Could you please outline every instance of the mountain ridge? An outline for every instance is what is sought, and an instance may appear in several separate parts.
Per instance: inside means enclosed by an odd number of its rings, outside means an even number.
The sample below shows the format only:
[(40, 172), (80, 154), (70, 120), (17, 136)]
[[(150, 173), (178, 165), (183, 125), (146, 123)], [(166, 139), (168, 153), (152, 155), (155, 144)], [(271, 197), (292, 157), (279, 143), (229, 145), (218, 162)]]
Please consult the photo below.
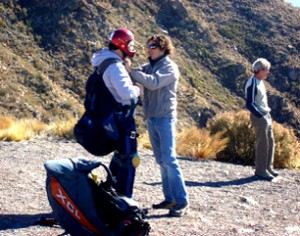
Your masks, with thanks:
[[(155, 33), (168, 33), (172, 39), (177, 50), (174, 60), (180, 66), (181, 76), (178, 91), (178, 100), (179, 126), (183, 128), (192, 124), (205, 127), (207, 121), (217, 113), (225, 111), (236, 111), (244, 108), (243, 85), (251, 75), (250, 68), (252, 62), (259, 57), (265, 57), (272, 63), (271, 72), (267, 85), (272, 115), (276, 121), (293, 127), (297, 133), (300, 129), (299, 92), (300, 72), (300, 10), (280, 0), (248, 0), (244, 2), (223, 0), (218, 1), (212, 0), (206, 1), (202, 0), (124, 1), (68, 0), (40, 1), (10, 0), (0, 4), (0, 37), (1, 41), (0, 72), (0, 95), (1, 99), (0, 114), (4, 115), (11, 114), (17, 117), (35, 117), (47, 122), (60, 117), (77, 117), (81, 114), (86, 79), (93, 69), (90, 63), (91, 54), (106, 46), (109, 35), (115, 28), (126, 27), (132, 30), (135, 35), (138, 52), (132, 63), (136, 66), (147, 62), (147, 56), (143, 45), (148, 36)], [(138, 118), (142, 124), (142, 113), (138, 109)]]

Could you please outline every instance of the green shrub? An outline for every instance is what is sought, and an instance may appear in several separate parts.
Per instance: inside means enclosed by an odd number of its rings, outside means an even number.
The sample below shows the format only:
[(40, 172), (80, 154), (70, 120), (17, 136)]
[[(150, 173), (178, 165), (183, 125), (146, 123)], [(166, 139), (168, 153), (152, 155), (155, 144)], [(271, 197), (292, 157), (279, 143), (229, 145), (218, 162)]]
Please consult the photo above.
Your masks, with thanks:
[(6, 90), (4, 88), (0, 88), (0, 97), (4, 97), (6, 94)]
[(236, 23), (232, 23), (230, 24), (225, 26), (221, 26), (219, 29), (219, 33), (223, 36), (228, 38), (229, 39), (238, 39), (241, 34), (241, 30), (239, 25)]
[(39, 72), (34, 76), (25, 77), (24, 80), (24, 85), (29, 87), (35, 91), (35, 92), (40, 94), (44, 94), (50, 91), (51, 91), (51, 86), (48, 80), (46, 78), (45, 80), (45, 75)]

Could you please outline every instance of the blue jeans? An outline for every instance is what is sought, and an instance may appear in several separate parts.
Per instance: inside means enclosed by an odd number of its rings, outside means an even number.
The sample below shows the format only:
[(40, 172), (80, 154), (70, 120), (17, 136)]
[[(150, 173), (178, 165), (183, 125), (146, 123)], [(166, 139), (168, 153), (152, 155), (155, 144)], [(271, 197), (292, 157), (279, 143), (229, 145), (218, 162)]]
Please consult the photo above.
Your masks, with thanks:
[(175, 202), (178, 204), (187, 204), (189, 201), (184, 180), (181, 171), (179, 164), (176, 158), (176, 147), (175, 130), (175, 126), (176, 122), (174, 118), (162, 117), (155, 118), (148, 118), (147, 121), (148, 129), (150, 140), (156, 160), (160, 167), (162, 182), (163, 193), (166, 201)]

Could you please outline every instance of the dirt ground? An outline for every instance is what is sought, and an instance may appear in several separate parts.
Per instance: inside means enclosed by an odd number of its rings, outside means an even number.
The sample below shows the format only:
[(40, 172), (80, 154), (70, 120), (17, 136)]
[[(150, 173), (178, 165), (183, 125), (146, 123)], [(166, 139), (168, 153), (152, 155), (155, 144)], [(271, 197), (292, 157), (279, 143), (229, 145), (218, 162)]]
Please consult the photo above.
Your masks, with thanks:
[[(212, 161), (195, 161), (188, 158), (178, 158), (185, 178), (190, 200), (190, 209), (188, 214), (181, 218), (169, 218), (166, 210), (150, 210), (147, 219), (151, 226), (150, 236), (225, 235), (262, 235), (267, 236), (300, 235), (300, 170), (279, 170), (280, 176), (271, 182), (261, 181), (253, 176), (253, 167), (237, 165)], [(51, 213), (51, 208), (48, 202), (45, 187), (46, 172), (43, 165), (47, 160), (78, 157), (89, 159), (95, 158), (74, 142), (65, 140), (45, 139), (37, 139), (23, 142), (0, 142), (0, 236), (21, 235), (28, 235), (32, 236), (41, 235), (45, 236), (58, 235), (63, 235), (64, 230), (58, 226), (54, 227), (48, 227), (34, 224), (40, 217)], [(134, 195), (140, 206), (144, 208), (150, 208), (153, 203), (157, 203), (163, 199), (162, 195), (159, 169), (153, 158), (151, 150), (140, 149), (141, 164), (137, 171)], [(110, 160), (110, 155), (101, 159), (103, 163), (108, 164)]]

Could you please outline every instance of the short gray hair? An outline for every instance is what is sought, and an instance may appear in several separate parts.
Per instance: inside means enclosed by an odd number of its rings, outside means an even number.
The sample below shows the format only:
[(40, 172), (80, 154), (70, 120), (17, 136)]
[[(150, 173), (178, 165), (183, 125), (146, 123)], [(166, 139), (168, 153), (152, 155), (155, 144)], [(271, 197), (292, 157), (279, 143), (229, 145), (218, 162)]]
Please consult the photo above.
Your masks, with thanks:
[(256, 74), (262, 69), (263, 70), (269, 70), (271, 66), (271, 63), (267, 60), (263, 58), (258, 58), (252, 65), (252, 71), (255, 75)]

